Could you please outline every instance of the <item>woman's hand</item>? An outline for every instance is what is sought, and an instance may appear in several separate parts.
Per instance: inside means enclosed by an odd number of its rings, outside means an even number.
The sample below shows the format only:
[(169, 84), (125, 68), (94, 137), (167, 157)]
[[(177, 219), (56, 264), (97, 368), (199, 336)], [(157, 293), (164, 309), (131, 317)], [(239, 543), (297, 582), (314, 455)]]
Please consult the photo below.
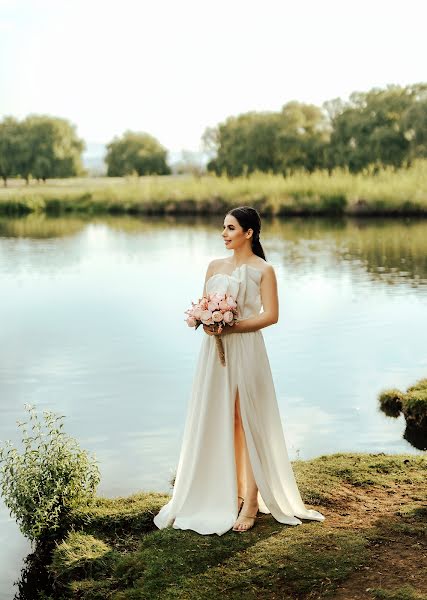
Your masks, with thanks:
[(203, 327), (204, 331), (209, 335), (222, 335), (220, 336), (226, 335), (232, 332), (232, 327), (228, 325), (224, 326), (220, 334), (216, 329), (215, 331), (210, 328), (212, 326), (206, 325), (204, 323)]
[(211, 326), (203, 324), (203, 328), (206, 334), (207, 333), (209, 335), (222, 335), (218, 333), (218, 331), (211, 329)]

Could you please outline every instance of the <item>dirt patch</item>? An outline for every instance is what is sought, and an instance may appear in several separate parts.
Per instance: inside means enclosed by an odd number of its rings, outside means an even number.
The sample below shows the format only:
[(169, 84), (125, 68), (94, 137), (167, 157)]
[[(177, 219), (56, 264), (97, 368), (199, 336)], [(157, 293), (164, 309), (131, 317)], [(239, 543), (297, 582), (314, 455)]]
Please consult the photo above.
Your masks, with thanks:
[(343, 483), (338, 490), (334, 490), (333, 498), (333, 506), (321, 511), (324, 514), (329, 526), (340, 528), (346, 527), (366, 529), (373, 526), (378, 518), (385, 514), (394, 515), (400, 508), (415, 500), (412, 490), (398, 489), (388, 489), (376, 487), (362, 488), (355, 487), (350, 484)]
[(377, 532), (368, 545), (369, 563), (354, 572), (330, 597), (334, 600), (365, 600), (378, 597), (371, 591), (376, 587), (391, 591), (410, 584), (419, 592), (427, 595), (427, 580), (425, 576), (427, 561), (427, 542), (425, 534), (401, 531), (396, 532), (396, 528), (409, 523), (407, 519), (399, 517), (398, 512), (403, 506), (420, 501), (414, 490), (402, 487), (390, 489), (376, 487), (358, 488), (351, 485), (343, 484), (334, 497), (334, 506), (327, 510), (323, 510), (329, 526), (338, 529), (349, 528), (367, 532), (372, 528)]
[(370, 545), (370, 553), (371, 557), (370, 564), (354, 572), (343, 585), (339, 586), (333, 596), (333, 600), (365, 600), (376, 596), (370, 592), (374, 588), (381, 588), (392, 591), (406, 584), (413, 586), (417, 591), (427, 595), (427, 580), (425, 576), (425, 570), (427, 562), (427, 544), (419, 540), (415, 540), (409, 535), (401, 535), (397, 538), (375, 542)]

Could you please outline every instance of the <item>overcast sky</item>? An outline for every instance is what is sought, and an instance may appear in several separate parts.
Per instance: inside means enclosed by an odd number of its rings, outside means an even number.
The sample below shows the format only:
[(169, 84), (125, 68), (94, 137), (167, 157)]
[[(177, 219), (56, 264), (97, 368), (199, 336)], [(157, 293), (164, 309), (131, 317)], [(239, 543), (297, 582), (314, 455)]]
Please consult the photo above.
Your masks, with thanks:
[(11, 114), (21, 118), (32, 112), (65, 117), (77, 126), (78, 134), (88, 142), (106, 143), (129, 128), (153, 134), (170, 151), (199, 150), (201, 135), (207, 126), (215, 126), (228, 116), (250, 111), (277, 110), (292, 99), (320, 105), (326, 100), (338, 97), (346, 99), (353, 90), (363, 91), (393, 83), (404, 85), (427, 80), (426, 1), (422, 0), (328, 0), (262, 1), (240, 0), (169, 0), (101, 0), (0, 0), (0, 117)]

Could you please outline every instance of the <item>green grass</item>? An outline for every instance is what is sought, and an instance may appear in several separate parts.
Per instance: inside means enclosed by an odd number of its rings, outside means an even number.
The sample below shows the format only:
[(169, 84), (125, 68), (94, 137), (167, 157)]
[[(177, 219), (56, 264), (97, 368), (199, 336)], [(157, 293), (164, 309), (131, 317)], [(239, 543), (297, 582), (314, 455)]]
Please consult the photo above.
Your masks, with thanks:
[[(94, 507), (75, 511), (69, 524), (69, 532), (54, 550), (49, 570), (54, 577), (61, 597), (89, 600), (180, 599), (196, 600), (269, 598), (274, 599), (317, 598), (328, 597), (338, 585), (370, 561), (370, 545), (373, 541), (405, 536), (421, 540), (426, 536), (425, 511), (427, 461), (424, 456), (350, 453), (337, 453), (306, 461), (293, 461), (293, 467), (304, 502), (330, 514), (324, 522), (304, 521), (302, 525), (295, 527), (281, 525), (270, 515), (260, 515), (254, 528), (242, 535), (230, 531), (223, 535), (202, 536), (190, 530), (157, 529), (152, 522), (153, 517), (168, 499), (168, 495), (144, 492), (125, 498), (98, 498)], [(388, 494), (404, 487), (407, 492), (405, 503), (396, 503), (392, 495), (383, 514), (379, 505), (377, 523), (363, 526), (347, 523), (338, 514), (353, 498), (353, 494), (374, 493), (382, 494), (388, 502)], [(360, 503), (358, 518), (363, 520), (363, 503)]]
[(378, 398), (379, 404), (381, 408), (387, 416), (396, 417), (402, 412), (409, 423), (411, 421), (420, 427), (426, 427), (427, 423), (427, 378), (422, 378), (413, 385), (408, 388), (405, 393), (395, 388), (385, 390), (380, 393)]
[(257, 172), (248, 177), (232, 179), (210, 175), (200, 177), (188, 176), (168, 176), (113, 178), (75, 178), (64, 180), (51, 180), (46, 184), (34, 182), (27, 186), (21, 181), (12, 181), (9, 187), (0, 190), (0, 214), (26, 214), (30, 212), (46, 212), (53, 214), (73, 212), (123, 214), (220, 214), (235, 206), (244, 204), (255, 206), (263, 215), (350, 214), (385, 215), (427, 215), (427, 160), (418, 159), (410, 169), (395, 170), (386, 167), (375, 176), (368, 172), (352, 174), (345, 169), (335, 169), (331, 176), (324, 170), (312, 173), (300, 172), (286, 178), (276, 175)]

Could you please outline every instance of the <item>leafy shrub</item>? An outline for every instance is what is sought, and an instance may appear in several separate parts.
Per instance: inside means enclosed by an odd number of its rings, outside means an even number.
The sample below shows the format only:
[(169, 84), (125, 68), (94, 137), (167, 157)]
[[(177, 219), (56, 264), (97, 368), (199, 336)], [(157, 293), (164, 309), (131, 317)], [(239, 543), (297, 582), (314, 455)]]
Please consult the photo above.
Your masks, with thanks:
[(16, 520), (22, 533), (32, 541), (44, 541), (55, 536), (55, 531), (59, 529), (72, 509), (83, 504), (91, 504), (100, 478), (99, 470), (94, 457), (90, 457), (87, 451), (80, 449), (78, 442), (63, 431), (63, 417), (49, 411), (43, 411), (44, 423), (38, 416), (33, 406), (26, 404), (25, 408), (29, 414), (29, 421), (17, 422), (23, 433), (23, 450), (20, 454), (10, 441), (0, 448), (0, 491), (11, 514)]

